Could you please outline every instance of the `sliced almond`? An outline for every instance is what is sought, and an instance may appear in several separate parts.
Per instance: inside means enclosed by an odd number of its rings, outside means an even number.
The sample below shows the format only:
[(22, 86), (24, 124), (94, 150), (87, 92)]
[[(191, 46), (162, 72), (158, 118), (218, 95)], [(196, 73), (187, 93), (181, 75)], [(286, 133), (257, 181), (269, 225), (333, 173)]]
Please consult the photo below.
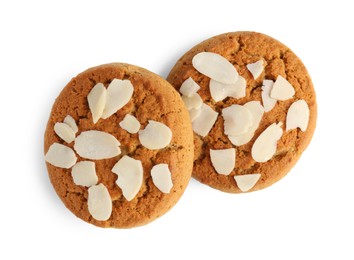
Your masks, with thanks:
[(106, 104), (106, 100), (107, 92), (105, 86), (101, 83), (97, 83), (92, 89), (88, 95), (87, 97), (90, 110), (92, 115), (93, 121), (93, 123), (96, 123), (101, 117)]
[(227, 84), (221, 83), (212, 79), (209, 84), (210, 92), (213, 99), (217, 102), (221, 101), (227, 97), (240, 98), (245, 97), (246, 93), (246, 79), (241, 76), (239, 76), (237, 81), (235, 83), (231, 84)]
[(277, 102), (277, 100), (270, 97), (270, 94), (272, 90), (274, 83), (272, 80), (263, 80), (262, 92), (261, 97), (262, 95), (262, 101), (265, 112), (267, 112), (271, 111), (276, 104)]
[(173, 186), (172, 180), (171, 177), (171, 173), (168, 167), (168, 164), (159, 164), (154, 166), (153, 166), (151, 170), (151, 174), (154, 185), (162, 192), (165, 193), (170, 193), (170, 191)]
[(132, 134), (134, 134), (138, 132), (140, 128), (141, 125), (139, 121), (133, 116), (129, 114), (127, 114), (124, 118), (119, 124), (122, 128)]
[(216, 121), (218, 116), (218, 113), (216, 112), (210, 107), (204, 103), (203, 103), (200, 109), (200, 114), (192, 123), (192, 125), (194, 132), (203, 137), (205, 137), (209, 133)]
[(200, 108), (203, 102), (203, 101), (199, 95), (199, 94), (196, 93), (189, 97), (185, 96), (182, 96), (182, 99), (184, 103), (188, 110), (193, 108), (198, 109)]
[(248, 143), (253, 137), (255, 132), (249, 131), (245, 133), (240, 135), (232, 136), (234, 135), (229, 135), (227, 136), (231, 143), (236, 146), (241, 146)]
[(241, 98), (246, 96), (246, 81), (244, 77), (240, 76), (239, 76), (237, 81), (233, 84), (230, 86), (232, 86), (230, 90), (229, 91), (228, 95), (231, 97), (236, 98)]
[(63, 123), (64, 123), (70, 126), (72, 130), (73, 130), (75, 134), (78, 132), (78, 127), (74, 119), (74, 118), (69, 115), (67, 115), (64, 120)]
[(107, 188), (106, 188), (102, 183), (97, 185), (91, 186), (88, 190), (88, 210), (92, 217), (97, 220), (101, 221), (105, 221), (109, 219), (111, 215), (112, 211), (112, 201), (109, 193)]
[(228, 149), (224, 149), (216, 150), (210, 149), (210, 156), (212, 164), (217, 173), (224, 175), (228, 175), (232, 172), (235, 167), (236, 150), (234, 148), (230, 148)]
[(121, 152), (119, 147), (120, 145), (119, 141), (112, 135), (107, 133), (95, 130), (86, 131), (82, 132), (75, 140), (74, 149), (81, 157), (94, 160), (106, 159), (114, 157), (120, 154)]
[(271, 98), (278, 100), (282, 100), (283, 101), (292, 98), (295, 93), (295, 91), (293, 87), (286, 79), (279, 75), (277, 78), (277, 79), (274, 84), (270, 94)]
[(248, 109), (252, 115), (252, 123), (249, 129), (249, 131), (253, 132), (256, 131), (259, 126), (260, 123), (264, 113), (264, 109), (260, 102), (261, 101), (251, 101), (244, 104), (244, 107)]
[(260, 60), (254, 63), (249, 64), (246, 66), (249, 71), (250, 71), (252, 75), (255, 80), (260, 76), (264, 68), (264, 61), (262, 60)]
[(264, 113), (264, 108), (261, 106), (260, 101), (251, 101), (247, 103), (243, 106), (246, 108), (251, 112), (252, 116), (252, 123), (247, 132), (243, 134), (234, 136), (232, 135), (228, 135), (229, 140), (236, 146), (240, 146), (245, 144), (249, 142), (253, 137), (255, 132), (259, 125), (261, 120)]
[(240, 105), (232, 105), (222, 110), (222, 114), (224, 121), (224, 133), (227, 135), (240, 135), (246, 133), (249, 129), (252, 124), (253, 120), (251, 112), (246, 108)]
[(116, 163), (112, 169), (112, 172), (118, 175), (118, 179), (117, 179), (116, 183), (122, 190), (123, 196), (127, 199), (125, 200), (131, 201), (136, 195), (139, 191), (141, 187), (143, 179), (143, 169), (141, 161), (137, 160), (125, 155)]
[(218, 102), (224, 99), (228, 96), (228, 91), (229, 85), (221, 83), (217, 81), (211, 79), (209, 85), (210, 92), (211, 96), (215, 101), (216, 102)]
[(287, 113), (286, 124), (286, 131), (288, 131), (292, 129), (296, 129), (298, 127), (304, 132), (307, 128), (309, 120), (309, 117), (310, 113), (309, 108), (305, 100), (298, 100), (293, 103), (290, 107)]
[(105, 106), (101, 118), (106, 119), (115, 113), (121, 108), (129, 102), (133, 94), (134, 90), (132, 83), (128, 80), (113, 79), (111, 83), (109, 85), (107, 89), (107, 97), (106, 104)]
[(227, 59), (220, 55), (215, 53), (209, 52), (201, 52), (193, 57), (192, 61), (193, 67), (201, 73), (219, 82), (227, 84), (231, 84), (236, 82), (238, 78), (238, 73), (232, 63), (230, 63)]
[(93, 185), (96, 185), (98, 181), (98, 176), (97, 178), (95, 167), (95, 163), (91, 161), (80, 161), (74, 165), (71, 171), (72, 176), (75, 184), (78, 185), (89, 187)]
[(254, 160), (258, 162), (265, 162), (272, 158), (276, 151), (277, 145), (278, 140), (281, 138), (283, 131), (281, 127), (282, 123), (281, 122), (277, 124), (275, 122), (271, 125), (261, 133), (254, 143), (252, 147), (251, 153)]
[(261, 175), (260, 173), (254, 173), (254, 174), (236, 175), (234, 178), (236, 182), (238, 187), (242, 192), (246, 192), (253, 188), (258, 181), (260, 179)]
[(167, 146), (171, 142), (172, 136), (172, 132), (169, 127), (162, 123), (153, 120), (149, 120), (147, 125), (144, 130), (140, 130), (139, 133), (139, 139), (142, 145), (147, 148), (152, 150), (161, 149)]
[(189, 113), (191, 121), (192, 122), (198, 117), (200, 116), (201, 112), (201, 108), (195, 109), (197, 108), (193, 108), (189, 110)]
[(55, 122), (54, 129), (55, 133), (63, 140), (68, 143), (71, 143), (75, 138), (75, 133), (71, 127), (65, 123), (61, 123), (57, 122), (56, 124)]
[(183, 82), (179, 90), (181, 94), (185, 96), (190, 97), (195, 94), (196, 94), (200, 87), (190, 76), (188, 79)]
[(53, 143), (49, 148), (45, 156), (46, 161), (54, 166), (67, 169), (72, 167), (76, 162), (77, 158), (73, 150), (70, 148), (64, 145), (57, 143)]

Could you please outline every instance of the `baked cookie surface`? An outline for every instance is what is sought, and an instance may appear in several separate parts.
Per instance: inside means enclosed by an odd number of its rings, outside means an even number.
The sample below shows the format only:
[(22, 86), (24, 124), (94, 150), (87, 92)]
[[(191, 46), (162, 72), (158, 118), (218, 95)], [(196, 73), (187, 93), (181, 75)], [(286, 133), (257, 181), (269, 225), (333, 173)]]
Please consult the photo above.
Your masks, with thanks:
[[(193, 165), (193, 134), (187, 111), (179, 95), (168, 82), (157, 75), (139, 67), (121, 63), (112, 63), (88, 69), (72, 79), (61, 92), (54, 103), (46, 129), (44, 150), (46, 155), (48, 173), (53, 187), (65, 205), (69, 209), (78, 217), (89, 223), (102, 227), (128, 228), (147, 224), (167, 212), (181, 197), (190, 179)], [(113, 95), (114, 91), (109, 92), (110, 85), (114, 79), (120, 81), (118, 89), (133, 86), (132, 93), (122, 92), (126, 99), (122, 107), (112, 114), (97, 116), (102, 106), (102, 91), (108, 90), (104, 97), (108, 105), (109, 95)], [(54, 129), (57, 122), (72, 125), (73, 121), (77, 128), (73, 142), (66, 125)], [(154, 131), (144, 131), (148, 128), (158, 129), (155, 132), (161, 128), (163, 138), (160, 147), (153, 147), (159, 137), (153, 136)], [(56, 156), (61, 153), (70, 158), (63, 165)], [(155, 167), (156, 179), (152, 177), (152, 168), (158, 165), (162, 167)], [(169, 173), (169, 177), (165, 175), (159, 179), (159, 173)], [(92, 111), (95, 111), (96, 123), (93, 122)], [(108, 143), (103, 149), (100, 145), (103, 141)], [(53, 155), (49, 154), (50, 147), (54, 151)], [(76, 166), (84, 160), (88, 163)], [(125, 194), (120, 186), (126, 187)], [(69, 151), (60, 144), (70, 148)], [(106, 157), (102, 159), (96, 159), (100, 156)], [(92, 91), (95, 86), (97, 92)], [(60, 134), (68, 141), (64, 141)], [(73, 120), (68, 120), (69, 115)]]
[[(299, 58), (287, 47), (278, 41), (264, 34), (252, 32), (234, 32), (216, 36), (206, 40), (194, 47), (181, 57), (172, 69), (167, 79), (180, 93), (182, 84), (192, 86), (191, 79), (201, 88), (191, 87), (200, 97), (205, 105), (213, 109), (198, 121), (197, 105), (189, 105), (190, 97), (185, 96), (187, 107), (191, 108), (190, 113), (194, 131), (194, 141), (195, 147), (193, 177), (203, 183), (220, 190), (232, 193), (238, 193), (244, 191), (253, 191), (265, 188), (276, 182), (286, 175), (298, 160), (312, 138), (316, 123), (317, 109), (315, 93), (311, 79), (305, 67)], [(235, 119), (244, 122), (249, 122), (247, 118), (240, 119), (249, 112), (243, 111), (247, 103), (252, 101), (258, 101), (252, 105), (260, 108), (258, 124), (250, 135), (249, 141), (243, 144), (238, 137), (231, 136), (240, 134), (244, 129), (237, 129), (237, 122), (229, 130), (225, 126), (228, 114), (232, 116), (239, 112), (239, 117)], [(242, 82), (237, 86), (230, 92), (228, 82), (224, 81), (221, 74), (229, 69), (221, 59), (210, 54), (216, 53), (225, 58), (234, 67), (245, 83), (244, 95), (237, 89)], [(271, 131), (272, 140), (270, 146), (262, 145)], [(214, 62), (221, 68), (217, 73), (208, 66)], [(268, 94), (268, 99), (264, 101), (261, 94), (267, 95), (267, 91), (275, 91)], [(276, 149), (273, 153), (269, 147), (276, 144)], [(233, 164), (231, 169), (227, 170), (231, 159)], [(211, 84), (217, 91), (212, 95)], [(212, 125), (210, 130), (203, 121)], [(223, 150), (218, 154), (213, 154), (216, 150)], [(182, 87), (183, 97), (187, 92)], [(223, 110), (232, 107), (232, 111)], [(266, 158), (267, 151), (271, 158)], [(215, 116), (215, 120), (208, 119)], [(229, 125), (234, 123), (227, 121)], [(295, 103), (293, 108), (288, 110)], [(211, 158), (213, 155), (214, 163)], [(264, 133), (263, 137), (259, 138)]]

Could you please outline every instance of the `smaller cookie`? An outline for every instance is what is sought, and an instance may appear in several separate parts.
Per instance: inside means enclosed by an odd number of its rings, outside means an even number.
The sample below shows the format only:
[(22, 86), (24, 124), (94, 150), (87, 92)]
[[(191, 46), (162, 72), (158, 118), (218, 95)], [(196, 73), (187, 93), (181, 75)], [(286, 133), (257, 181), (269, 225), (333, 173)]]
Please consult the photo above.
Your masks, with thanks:
[(236, 32), (219, 35), (206, 40), (194, 47), (181, 57), (171, 71), (167, 79), (181, 94), (184, 102), (189, 111), (194, 133), (195, 150), (193, 176), (200, 181), (214, 188), (227, 192), (235, 193), (259, 190), (269, 186), (284, 177), (295, 164), (310, 142), (315, 128), (317, 112), (315, 93), (309, 74), (300, 59), (287, 47), (278, 41), (263, 34), (252, 32)]
[(128, 228), (147, 224), (165, 213), (172, 208), (182, 195), (190, 179), (193, 163), (193, 134), (187, 111), (179, 95), (169, 83), (157, 75), (144, 69), (131, 65), (119, 63), (114, 63), (91, 68), (74, 77), (62, 91), (53, 106), (45, 133), (45, 156), (48, 172), (52, 185), (63, 202), (76, 216), (92, 224), (102, 227)]

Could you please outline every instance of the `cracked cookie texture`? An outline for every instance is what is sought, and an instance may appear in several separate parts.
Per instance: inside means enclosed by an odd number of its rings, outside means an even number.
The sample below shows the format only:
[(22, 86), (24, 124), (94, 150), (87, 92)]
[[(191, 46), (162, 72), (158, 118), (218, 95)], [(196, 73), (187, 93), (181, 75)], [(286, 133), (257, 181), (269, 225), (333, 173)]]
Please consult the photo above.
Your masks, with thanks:
[[(313, 135), (316, 123), (317, 111), (316, 98), (314, 88), (308, 72), (301, 60), (286, 46), (278, 41), (264, 34), (253, 32), (233, 32), (219, 35), (206, 40), (195, 46), (179, 59), (166, 79), (178, 90), (184, 81), (190, 77), (200, 86), (198, 93), (206, 104), (219, 113), (217, 120), (208, 135), (204, 137), (194, 134), (194, 141), (195, 147), (193, 176), (199, 181), (212, 187), (226, 192), (235, 193), (241, 192), (235, 181), (234, 176), (257, 173), (261, 174), (260, 179), (250, 191), (260, 190), (269, 186), (276, 182), (286, 175), (295, 164), (310, 142)], [(285, 101), (278, 101), (275, 107), (270, 111), (264, 114), (259, 126), (250, 142), (236, 148), (224, 133), (224, 121), (221, 114), (222, 109), (233, 104), (242, 105), (250, 101), (262, 101), (261, 97), (263, 80), (267, 79), (275, 81), (279, 75), (287, 79), (295, 89), (294, 97)], [(209, 86), (210, 78), (197, 71), (192, 64), (193, 57), (200, 52), (213, 52), (221, 55), (234, 65), (240, 75), (246, 79), (247, 84), (245, 97), (237, 99), (228, 97), (222, 101), (216, 102), (211, 97)], [(263, 163), (256, 162), (251, 155), (252, 146), (259, 135), (270, 125), (275, 122), (283, 122), (283, 134), (277, 145), (276, 153), (271, 160)], [(309, 107), (310, 112), (308, 128), (304, 133), (299, 128), (285, 132), (285, 125), (287, 112), (291, 104), (298, 99), (304, 99)], [(218, 174), (213, 167), (210, 158), (210, 149), (225, 149), (233, 147), (236, 149), (236, 162), (235, 167), (229, 175)], [(255, 80), (246, 66), (259, 60), (264, 60), (264, 69), (261, 75)]]
[[(77, 123), (79, 131), (77, 135), (84, 131), (95, 130), (107, 132), (117, 138), (121, 144), (121, 154), (113, 158), (101, 160), (94, 160), (99, 183), (103, 184), (107, 188), (112, 201), (112, 213), (109, 219), (105, 221), (96, 220), (90, 215), (87, 204), (88, 196), (88, 188), (74, 184), (70, 169), (59, 168), (47, 163), (47, 167), (50, 180), (56, 192), (67, 208), (77, 216), (85, 221), (100, 227), (128, 228), (144, 225), (158, 218), (174, 206), (182, 195), (190, 179), (193, 165), (193, 134), (189, 119), (188, 113), (179, 95), (169, 83), (156, 74), (136, 66), (120, 63), (112, 63), (88, 69), (75, 77), (67, 84), (55, 101), (46, 127), (44, 148), (45, 154), (53, 142), (64, 143), (54, 132), (54, 124), (62, 121), (68, 115), (72, 116)], [(107, 119), (101, 119), (94, 125), (87, 99), (89, 93), (96, 83), (101, 82), (107, 87), (111, 81), (115, 79), (129, 79), (134, 87), (133, 96), (127, 104)], [(141, 145), (137, 134), (130, 134), (119, 126), (127, 113), (133, 115), (140, 121), (142, 130), (148, 124), (148, 120), (153, 120), (163, 123), (172, 130), (172, 140), (168, 146), (159, 150), (150, 150)], [(127, 201), (124, 197), (121, 189), (116, 185), (117, 175), (110, 171), (120, 158), (127, 155), (142, 162), (144, 172), (142, 185), (138, 193), (133, 200)], [(168, 164), (171, 174), (173, 186), (168, 194), (162, 193), (153, 183), (150, 171), (153, 166), (162, 163)], [(74, 142), (68, 144), (64, 144), (73, 149)], [(86, 160), (77, 155), (79, 161)]]

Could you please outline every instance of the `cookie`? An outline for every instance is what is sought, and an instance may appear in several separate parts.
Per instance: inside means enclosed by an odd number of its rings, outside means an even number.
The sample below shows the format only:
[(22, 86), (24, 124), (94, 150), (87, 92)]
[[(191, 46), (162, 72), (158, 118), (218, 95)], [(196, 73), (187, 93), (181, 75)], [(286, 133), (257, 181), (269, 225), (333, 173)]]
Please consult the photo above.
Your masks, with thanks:
[(193, 134), (187, 111), (177, 91), (166, 81), (157, 75), (137, 66), (120, 63), (112, 63), (88, 69), (72, 79), (61, 92), (54, 103), (46, 129), (44, 151), (49, 177), (56, 192), (67, 208), (84, 221), (100, 227), (129, 228), (146, 224), (161, 216), (174, 206), (183, 193), (190, 179), (193, 165)]
[(193, 176), (202, 183), (225, 192), (236, 193), (260, 190), (273, 184), (286, 175), (295, 164), (310, 142), (315, 129), (317, 112), (315, 91), (308, 72), (299, 58), (285, 45), (266, 35), (254, 32), (235, 32), (220, 35), (210, 38), (195, 46), (180, 58), (166, 78), (180, 92), (190, 113), (190, 118), (193, 125), (195, 150)]

